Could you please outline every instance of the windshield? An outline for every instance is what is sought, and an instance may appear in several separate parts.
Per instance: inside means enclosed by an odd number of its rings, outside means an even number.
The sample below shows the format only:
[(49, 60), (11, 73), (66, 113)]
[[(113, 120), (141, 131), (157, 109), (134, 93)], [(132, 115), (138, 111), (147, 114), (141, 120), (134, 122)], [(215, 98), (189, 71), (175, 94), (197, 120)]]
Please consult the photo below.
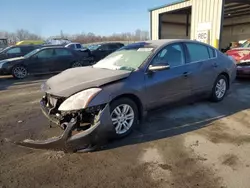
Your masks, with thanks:
[(30, 57), (39, 51), (41, 49), (36, 49), (32, 51), (25, 55), (24, 54), (24, 58), (29, 58)]
[(1, 51), (0, 49), (0, 53), (4, 52), (11, 48), (10, 46), (5, 48), (4, 47)]
[(102, 45), (92, 45), (87, 48), (90, 50), (95, 50), (100, 46)]
[(117, 51), (111, 54), (105, 58), (101, 60), (96, 64), (92, 67), (97, 68), (102, 68), (116, 70), (126, 70), (133, 71), (135, 70), (149, 57), (153, 50), (153, 48), (138, 48), (140, 49), (131, 50), (127, 50)]

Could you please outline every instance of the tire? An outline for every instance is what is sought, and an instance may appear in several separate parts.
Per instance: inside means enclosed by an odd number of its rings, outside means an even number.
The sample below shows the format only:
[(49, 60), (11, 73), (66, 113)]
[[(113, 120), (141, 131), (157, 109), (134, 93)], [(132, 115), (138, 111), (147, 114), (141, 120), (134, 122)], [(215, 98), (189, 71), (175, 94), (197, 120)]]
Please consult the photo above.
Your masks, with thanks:
[(71, 67), (73, 68), (77, 67), (81, 67), (82, 65), (80, 61), (75, 61), (77, 62), (72, 63)]
[[(111, 117), (114, 127), (115, 125), (116, 138), (120, 138), (124, 137), (128, 135), (132, 132), (134, 126), (137, 124), (139, 115), (137, 105), (131, 99), (127, 98), (121, 98), (111, 102), (110, 107)], [(120, 115), (119, 117), (117, 113), (119, 112), (118, 109), (120, 109)], [(121, 115), (124, 114), (126, 115)], [(132, 118), (133, 115), (133, 120)]]
[(13, 67), (12, 70), (12, 76), (17, 79), (22, 79), (27, 77), (28, 73), (27, 68), (25, 66), (21, 65), (17, 65)]
[(224, 98), (227, 92), (228, 88), (228, 84), (229, 80), (223, 75), (219, 75), (216, 80), (213, 87), (211, 97), (211, 101), (216, 102), (222, 101)]

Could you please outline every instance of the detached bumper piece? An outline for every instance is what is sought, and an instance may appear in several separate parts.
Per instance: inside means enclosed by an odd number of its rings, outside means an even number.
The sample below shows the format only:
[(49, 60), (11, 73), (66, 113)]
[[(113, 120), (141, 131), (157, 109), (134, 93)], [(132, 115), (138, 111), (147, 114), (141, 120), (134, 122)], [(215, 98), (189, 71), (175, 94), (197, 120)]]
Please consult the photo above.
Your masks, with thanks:
[[(67, 123), (63, 122), (64, 131), (62, 135), (58, 137), (54, 137), (46, 140), (41, 141), (37, 140), (31, 140), (27, 139), (21, 142), (17, 143), (19, 145), (32, 148), (39, 149), (62, 150), (66, 152), (85, 152), (92, 151), (104, 144), (115, 135), (115, 130), (112, 124), (112, 119), (111, 121), (110, 114), (109, 105), (107, 104), (98, 114), (95, 119), (95, 123), (86, 130), (81, 131), (77, 132), (77, 125), (79, 124), (78, 117), (73, 118)], [(47, 117), (54, 122), (58, 124), (59, 120), (52, 118), (45, 106), (42, 99), (41, 104), (42, 110), (46, 117)]]

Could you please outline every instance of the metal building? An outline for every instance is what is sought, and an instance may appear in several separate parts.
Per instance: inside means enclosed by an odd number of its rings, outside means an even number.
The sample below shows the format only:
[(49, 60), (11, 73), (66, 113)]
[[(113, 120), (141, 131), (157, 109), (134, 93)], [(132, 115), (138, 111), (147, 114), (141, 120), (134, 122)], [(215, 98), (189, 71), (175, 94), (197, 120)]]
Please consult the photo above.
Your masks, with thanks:
[(210, 44), (217, 48), (225, 48), (230, 42), (242, 40), (246, 40), (250, 38), (250, 0), (183, 0), (149, 10), (150, 14), (150, 29), (151, 39), (155, 40), (169, 38), (188, 38), (198, 40)]

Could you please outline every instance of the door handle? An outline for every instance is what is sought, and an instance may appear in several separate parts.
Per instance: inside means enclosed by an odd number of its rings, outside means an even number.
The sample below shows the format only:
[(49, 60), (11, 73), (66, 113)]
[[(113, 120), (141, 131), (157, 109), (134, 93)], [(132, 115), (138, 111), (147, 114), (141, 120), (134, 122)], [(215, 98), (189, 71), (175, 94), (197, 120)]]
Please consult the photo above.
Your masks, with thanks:
[(218, 67), (218, 65), (219, 64), (215, 63), (214, 62), (213, 67)]

